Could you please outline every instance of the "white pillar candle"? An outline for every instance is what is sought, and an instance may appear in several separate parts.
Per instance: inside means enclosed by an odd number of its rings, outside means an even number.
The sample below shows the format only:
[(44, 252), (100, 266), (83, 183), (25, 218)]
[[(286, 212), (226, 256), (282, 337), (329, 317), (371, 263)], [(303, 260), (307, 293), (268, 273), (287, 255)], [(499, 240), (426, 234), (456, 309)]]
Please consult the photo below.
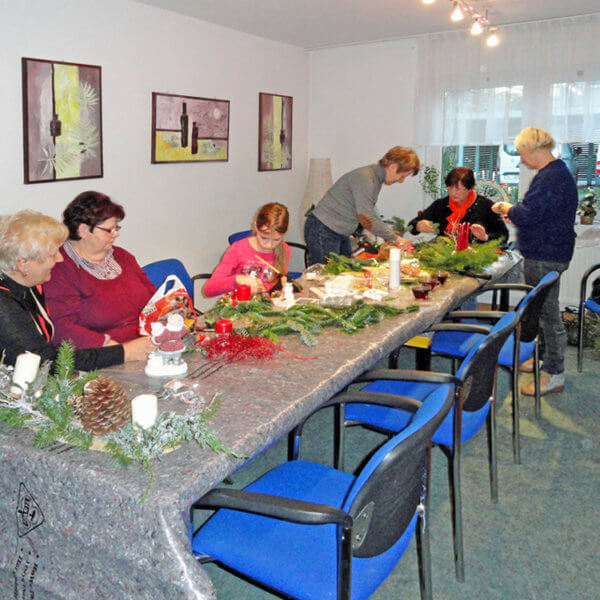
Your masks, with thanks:
[(391, 248), (389, 258), (389, 268), (390, 272), (389, 279), (389, 289), (397, 289), (400, 285), (401, 259), (401, 252), (400, 248)]
[(11, 392), (12, 394), (21, 395), (26, 387), (34, 381), (37, 375), (41, 359), (40, 355), (28, 351), (17, 356), (12, 381)]
[(135, 397), (131, 402), (132, 410), (132, 420), (133, 424), (145, 429), (152, 427), (156, 420), (158, 412), (157, 401), (156, 395), (150, 394), (143, 394)]

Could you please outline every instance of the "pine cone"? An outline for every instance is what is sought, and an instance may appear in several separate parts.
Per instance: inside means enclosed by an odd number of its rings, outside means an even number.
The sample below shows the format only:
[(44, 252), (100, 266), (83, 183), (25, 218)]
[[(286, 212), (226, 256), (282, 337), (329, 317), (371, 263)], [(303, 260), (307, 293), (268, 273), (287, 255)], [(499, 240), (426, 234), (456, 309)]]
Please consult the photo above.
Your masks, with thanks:
[(131, 403), (120, 383), (110, 378), (104, 376), (100, 376), (85, 385), (80, 410), (80, 416), (83, 428), (98, 437), (117, 430), (127, 423), (131, 417)]
[(71, 396), (67, 398), (67, 402), (73, 406), (73, 413), (77, 418), (81, 418), (83, 410), (84, 402), (84, 396)]

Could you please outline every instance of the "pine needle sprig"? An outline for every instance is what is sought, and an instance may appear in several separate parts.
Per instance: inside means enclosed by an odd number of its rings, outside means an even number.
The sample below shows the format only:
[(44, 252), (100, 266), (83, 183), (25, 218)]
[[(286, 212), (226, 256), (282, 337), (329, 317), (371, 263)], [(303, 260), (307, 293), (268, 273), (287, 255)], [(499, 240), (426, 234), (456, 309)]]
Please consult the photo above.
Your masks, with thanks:
[(492, 240), (487, 242), (474, 244), (463, 251), (457, 252), (454, 240), (446, 237), (440, 237), (433, 241), (420, 244), (415, 248), (415, 254), (424, 269), (438, 269), (450, 271), (471, 271), (478, 273), (488, 266), (494, 263), (499, 258), (498, 249), (502, 240)]

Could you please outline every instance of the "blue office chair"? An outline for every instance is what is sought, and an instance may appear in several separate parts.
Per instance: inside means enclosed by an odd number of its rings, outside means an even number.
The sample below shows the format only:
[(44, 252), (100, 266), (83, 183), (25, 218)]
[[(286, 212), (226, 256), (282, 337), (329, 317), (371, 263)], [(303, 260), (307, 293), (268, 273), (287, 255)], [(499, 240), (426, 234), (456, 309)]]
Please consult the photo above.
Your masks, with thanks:
[[(400, 559), (416, 530), (418, 538), (417, 551), (419, 555), (421, 598), (427, 600), (431, 598), (428, 528), (424, 528), (423, 517), (432, 436), (452, 406), (451, 385), (440, 386), (421, 403), (389, 395), (352, 392), (339, 395), (324, 405), (330, 406), (360, 402), (404, 409), (412, 413), (406, 428), (380, 447), (356, 476), (323, 465), (300, 460), (292, 460), (276, 467), (243, 490), (216, 489), (203, 496), (193, 508), (219, 509), (193, 536), (192, 547), (200, 562), (214, 561), (287, 597), (302, 600), (362, 600), (368, 598), (386, 578)], [(293, 432), (297, 447), (303, 423)]]
[[(492, 284), (484, 287), (478, 293), (485, 291), (508, 291), (512, 290), (527, 292), (515, 309), (519, 321), (519, 325), (512, 336), (507, 340), (499, 354), (498, 364), (511, 375), (512, 398), (513, 456), (515, 464), (521, 464), (520, 437), (520, 411), (519, 368), (522, 363), (532, 358), (534, 365), (535, 396), (534, 407), (536, 418), (541, 419), (541, 402), (539, 380), (539, 351), (537, 341), (539, 314), (552, 285), (558, 280), (559, 274), (554, 271), (545, 275), (534, 288), (523, 284)], [(452, 331), (448, 332), (441, 331), (434, 333), (431, 345), (431, 353), (457, 359), (463, 359), (471, 348), (482, 339), (482, 335)], [(453, 311), (444, 317), (448, 320), (480, 319), (494, 321), (504, 314), (503, 312), (489, 311)], [(436, 327), (431, 328), (435, 331)]]
[(240, 231), (233, 233), (228, 237), (228, 241), (229, 245), (233, 244), (235, 242), (247, 237), (249, 237), (253, 234), (252, 230), (243, 230), (245, 231)]
[[(440, 385), (452, 384), (454, 389), (454, 406), (433, 436), (433, 442), (441, 448), (448, 460), (448, 471), (454, 542), (454, 551), (456, 576), (459, 581), (464, 581), (464, 560), (462, 526), (462, 509), (460, 479), (460, 445), (467, 441), (487, 422), (489, 449), (490, 483), (492, 501), (497, 502), (498, 496), (496, 444), (495, 435), (495, 404), (498, 355), (504, 343), (517, 326), (518, 320), (515, 313), (507, 313), (491, 329), (475, 325), (463, 324), (447, 324), (447, 329), (456, 328), (461, 331), (487, 332), (471, 350), (463, 361), (456, 375), (418, 371), (407, 371), (391, 369), (377, 369), (368, 371), (357, 378), (355, 382), (370, 382), (362, 391), (372, 393), (390, 393), (422, 400)], [(383, 432), (394, 433), (403, 429), (411, 417), (410, 413), (403, 410), (356, 404), (345, 406), (343, 417), (337, 424), (338, 452), (335, 459), (341, 461), (343, 454), (344, 425), (364, 425)]]
[(600, 304), (591, 298), (587, 298), (587, 281), (592, 273), (600, 269), (600, 263), (598, 263), (589, 268), (584, 274), (581, 280), (580, 289), (578, 324), (578, 357), (577, 364), (578, 372), (582, 372), (583, 360), (584, 328), (585, 315), (586, 309), (600, 316)]
[[(249, 237), (253, 234), (253, 230), (245, 230), (243, 231), (235, 232), (228, 237), (228, 241), (230, 245), (235, 242), (247, 237)], [(303, 252), (303, 260), (304, 268), (308, 268), (308, 258), (306, 245), (300, 243), (294, 242), (285, 241), (292, 248), (297, 248)], [(289, 274), (293, 279), (298, 279), (302, 274), (302, 272), (290, 271)]]
[(160, 260), (146, 265), (142, 268), (152, 283), (158, 288), (165, 280), (170, 275), (176, 275), (184, 285), (193, 303), (194, 299), (194, 281), (200, 279), (208, 279), (212, 275), (209, 273), (203, 273), (195, 275), (191, 277), (183, 264), (180, 260), (173, 258)]

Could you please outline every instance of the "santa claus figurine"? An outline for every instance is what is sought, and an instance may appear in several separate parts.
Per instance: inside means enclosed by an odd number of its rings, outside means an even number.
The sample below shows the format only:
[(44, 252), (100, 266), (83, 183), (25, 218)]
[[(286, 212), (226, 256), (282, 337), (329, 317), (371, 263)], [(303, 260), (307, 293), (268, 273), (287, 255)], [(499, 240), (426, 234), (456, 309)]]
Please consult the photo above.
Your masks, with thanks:
[(147, 375), (166, 376), (184, 373), (187, 371), (187, 363), (180, 358), (185, 348), (184, 337), (189, 331), (185, 325), (183, 317), (179, 314), (173, 313), (168, 316), (166, 325), (158, 322), (151, 324), (152, 334), (152, 341), (158, 346), (156, 350), (151, 353), (146, 368)]

